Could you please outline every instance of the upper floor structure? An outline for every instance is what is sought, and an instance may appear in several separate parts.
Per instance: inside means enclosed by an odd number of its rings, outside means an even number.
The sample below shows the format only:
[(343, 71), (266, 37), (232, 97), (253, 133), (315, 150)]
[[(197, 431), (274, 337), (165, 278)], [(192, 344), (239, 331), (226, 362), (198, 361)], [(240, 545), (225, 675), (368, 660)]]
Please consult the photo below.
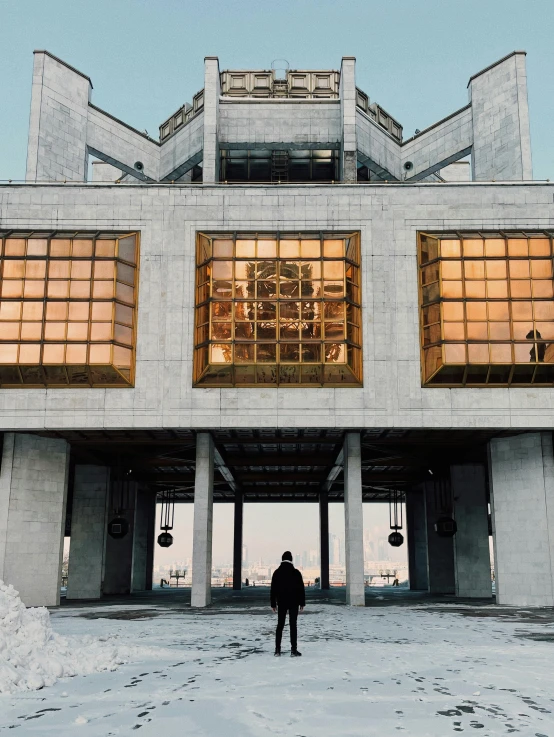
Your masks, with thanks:
[(139, 182), (268, 183), (335, 182), (379, 181), (411, 183), (459, 178), (460, 167), (446, 170), (450, 164), (471, 158), (471, 179), (475, 181), (518, 181), (532, 179), (525, 57), (525, 52), (514, 52), (469, 78), (469, 104), (405, 140), (401, 124), (356, 85), (355, 58), (343, 56), (340, 70), (301, 71), (297, 70), (220, 71), (217, 57), (205, 58), (204, 88), (160, 125), (159, 141), (125, 123), (93, 104), (91, 79), (48, 52), (35, 51), (26, 179), (30, 182), (61, 181), (86, 182), (89, 156), (116, 167), (110, 178)]

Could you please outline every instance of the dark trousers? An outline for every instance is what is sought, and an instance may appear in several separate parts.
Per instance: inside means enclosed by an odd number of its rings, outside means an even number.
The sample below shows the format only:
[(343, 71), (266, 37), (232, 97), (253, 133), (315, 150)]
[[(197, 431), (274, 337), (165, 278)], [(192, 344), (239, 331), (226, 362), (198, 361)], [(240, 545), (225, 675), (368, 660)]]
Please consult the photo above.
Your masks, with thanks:
[(297, 621), (299, 606), (297, 605), (284, 605), (278, 605), (278, 621), (276, 633), (276, 650), (279, 650), (281, 646), (282, 635), (285, 624), (286, 616), (288, 611), (289, 617), (290, 638), (291, 646), (291, 650), (297, 650)]

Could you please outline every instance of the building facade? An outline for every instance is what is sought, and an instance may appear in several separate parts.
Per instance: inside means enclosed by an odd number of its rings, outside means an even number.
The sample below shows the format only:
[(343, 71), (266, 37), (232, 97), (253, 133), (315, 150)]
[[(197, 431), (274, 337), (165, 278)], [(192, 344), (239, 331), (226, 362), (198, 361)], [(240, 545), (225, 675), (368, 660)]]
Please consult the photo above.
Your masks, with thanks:
[(17, 587), (28, 605), (58, 604), (63, 533), (72, 536), (67, 598), (93, 598), (151, 587), (156, 500), (194, 504), (192, 605), (209, 605), (213, 501), (235, 504), (235, 587), (241, 582), (243, 504), (252, 501), (306, 501), (320, 504), (321, 586), (329, 584), (328, 503), (345, 501), (347, 602), (364, 604), (362, 503), (387, 500), (395, 489), (406, 500), (411, 587), (465, 597), (491, 597), (489, 532), (494, 540), (497, 602), (511, 605), (554, 606), (554, 471), (552, 437), (554, 409), (553, 185), (532, 179), (524, 52), (514, 52), (469, 79), (469, 104), (406, 140), (400, 124), (356, 86), (354, 58), (344, 57), (339, 71), (220, 71), (217, 58), (206, 57), (204, 89), (162, 124), (157, 141), (93, 105), (91, 79), (47, 52), (37, 51), (34, 64), (26, 182), (0, 185), (1, 294), (0, 299), (0, 425), (4, 435), (0, 479), (0, 577)]

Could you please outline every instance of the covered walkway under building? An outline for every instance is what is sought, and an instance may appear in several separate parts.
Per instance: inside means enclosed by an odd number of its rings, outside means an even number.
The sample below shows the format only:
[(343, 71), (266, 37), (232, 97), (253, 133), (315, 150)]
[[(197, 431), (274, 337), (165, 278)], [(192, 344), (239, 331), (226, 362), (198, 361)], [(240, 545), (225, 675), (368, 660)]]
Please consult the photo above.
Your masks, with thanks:
[[(194, 503), (192, 607), (205, 607), (212, 602), (211, 569), (213, 503), (234, 504), (234, 589), (241, 589), (243, 507), (250, 502), (310, 502), (320, 505), (321, 589), (329, 590), (328, 504), (344, 501), (346, 542), (346, 604), (363, 606), (366, 602), (363, 549), (363, 503), (388, 501), (391, 490), (398, 490), (406, 504), (410, 589), (430, 594), (492, 600), (488, 534), (494, 534), (497, 602), (509, 605), (553, 606), (549, 534), (554, 523), (549, 517), (547, 502), (553, 487), (552, 435), (548, 432), (520, 434), (477, 430), (351, 430), (312, 429), (75, 431), (29, 434), (5, 433), (0, 481), (9, 509), (6, 546), (2, 562), (3, 578), (19, 589), (28, 605), (58, 605), (63, 534), (71, 536), (67, 600), (87, 600), (151, 590), (156, 526), (156, 502), (164, 492), (171, 491), (177, 503)], [(456, 533), (448, 535), (448, 521), (455, 521)]]

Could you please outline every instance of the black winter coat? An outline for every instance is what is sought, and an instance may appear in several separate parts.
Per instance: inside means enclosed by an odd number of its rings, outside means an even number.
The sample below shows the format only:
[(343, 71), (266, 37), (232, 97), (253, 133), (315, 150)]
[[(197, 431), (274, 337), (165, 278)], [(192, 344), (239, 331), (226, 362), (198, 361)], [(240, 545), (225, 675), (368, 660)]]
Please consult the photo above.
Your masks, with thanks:
[(305, 607), (305, 591), (304, 584), (301, 572), (297, 569), (289, 562), (283, 561), (278, 569), (273, 573), (271, 587), (271, 607), (275, 608), (277, 605), (286, 607), (293, 606)]

